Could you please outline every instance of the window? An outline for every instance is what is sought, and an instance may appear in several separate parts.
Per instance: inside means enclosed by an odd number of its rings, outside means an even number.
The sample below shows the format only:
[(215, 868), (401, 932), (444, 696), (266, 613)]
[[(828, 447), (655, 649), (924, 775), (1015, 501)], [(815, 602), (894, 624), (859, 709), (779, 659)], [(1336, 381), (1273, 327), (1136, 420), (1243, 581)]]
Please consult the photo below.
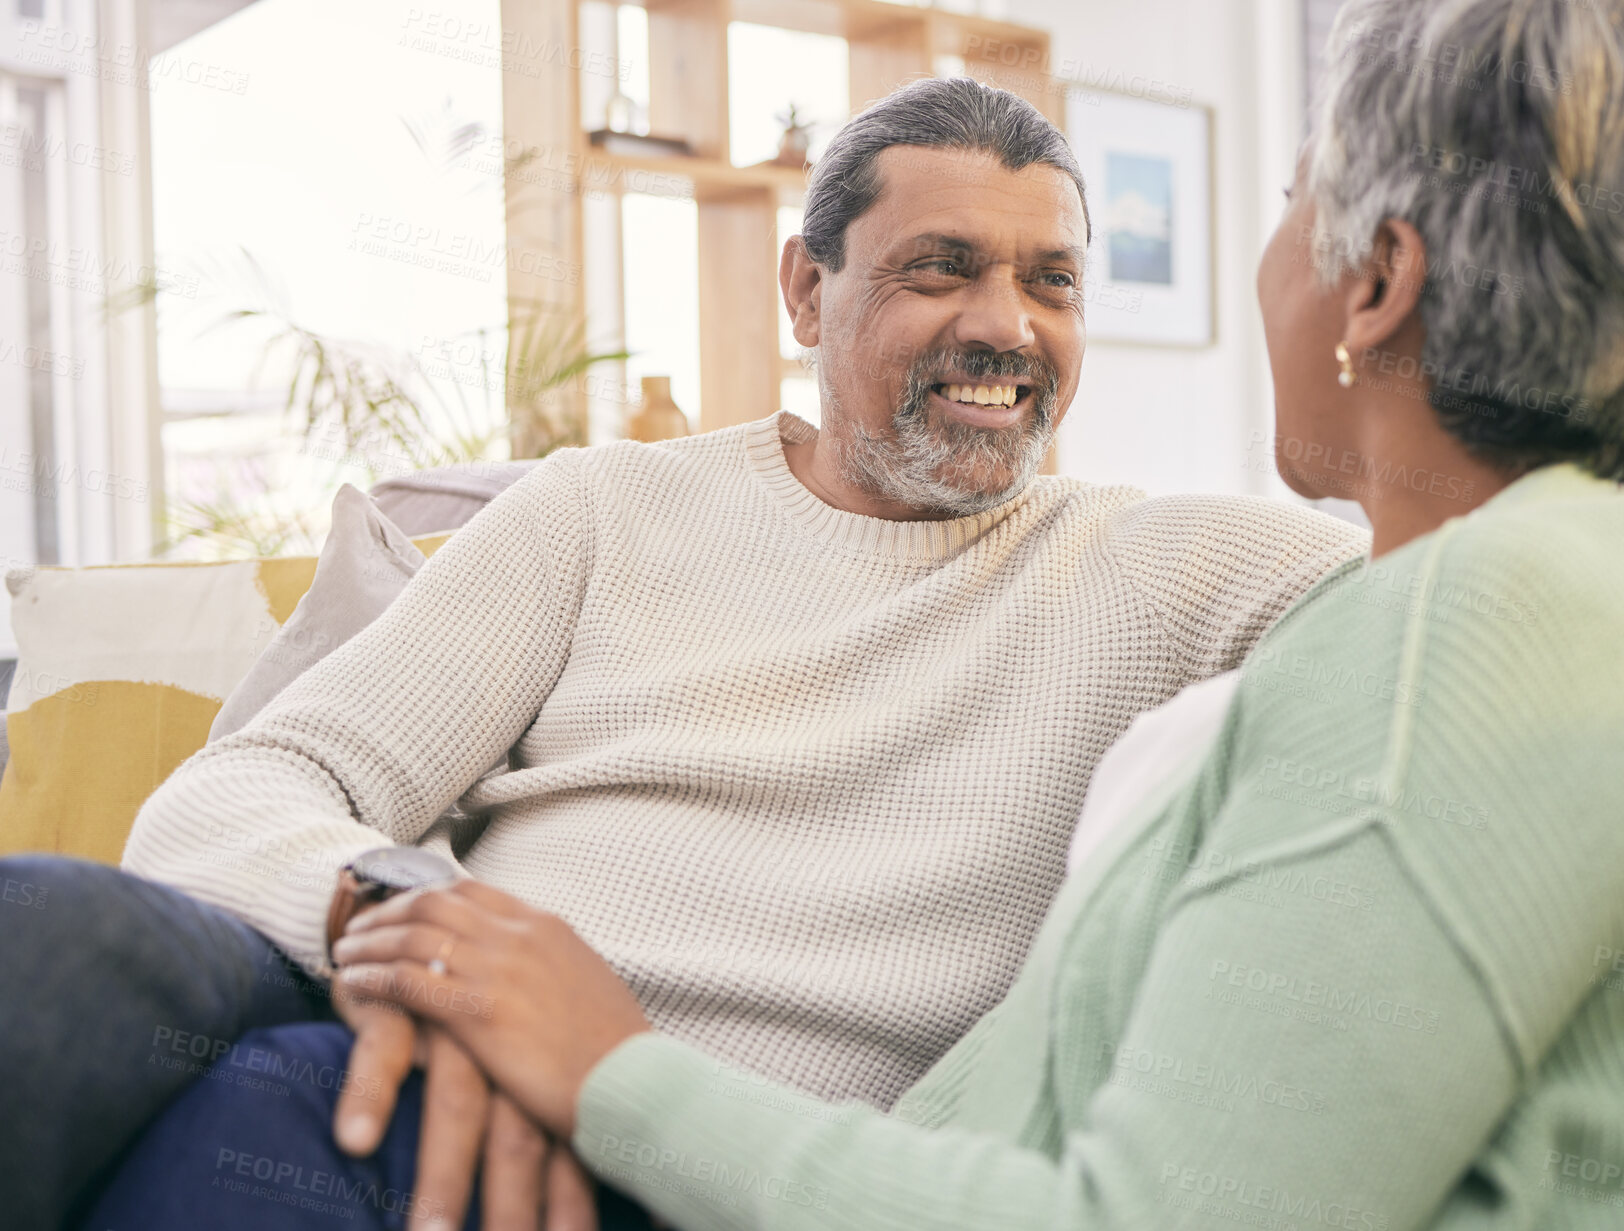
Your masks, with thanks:
[(63, 563), (62, 524), (67, 494), (55, 477), (62, 473), (58, 463), (71, 442), (71, 430), (60, 414), (70, 409), (64, 386), (78, 369), (62, 332), (62, 296), (56, 273), (64, 248), (60, 168), (52, 155), (61, 145), (59, 84), (0, 73), (0, 126), (4, 135), (0, 192), (5, 202), (0, 271), (5, 274), (0, 315), (0, 455), (0, 518), (7, 562)]
[[(225, 88), (156, 89), (152, 109), (153, 217), (158, 265), (182, 273), (188, 293), (159, 297), (158, 354), (163, 443), (174, 539), (191, 527), (224, 529), (236, 538), (179, 542), (169, 554), (314, 551), (324, 533), (331, 493), (346, 480), (362, 488), (425, 463), (466, 459), (483, 438), (482, 457), (505, 450), (505, 333), (508, 259), (503, 221), (502, 46), (498, 0), (475, 0), (438, 10), (379, 0), (259, 0), (175, 47), (173, 55), (210, 68)], [(346, 400), (309, 395), (320, 354), (339, 383), (351, 375), (370, 389)], [(313, 436), (303, 433), (303, 413), (285, 414), (291, 388), (295, 405), (328, 415)], [(377, 419), (375, 426), (346, 433), (338, 421), (340, 407)], [(363, 404), (391, 386), (410, 396), (414, 407)]]
[[(112, 432), (108, 411), (110, 353), (101, 324), (103, 301), (118, 297), (145, 273), (138, 251), (125, 245), (128, 235), (104, 224), (127, 201), (126, 190), (138, 171), (126, 145), (103, 132), (98, 103), (100, 88), (97, 60), (84, 49), (95, 41), (97, 7), (88, 0), (0, 0), (0, 202), (0, 570), (35, 563), (73, 566), (113, 559), (123, 543), (140, 543), (150, 518), (144, 457)], [(9, 624), (0, 611), (0, 656), (10, 647)]]

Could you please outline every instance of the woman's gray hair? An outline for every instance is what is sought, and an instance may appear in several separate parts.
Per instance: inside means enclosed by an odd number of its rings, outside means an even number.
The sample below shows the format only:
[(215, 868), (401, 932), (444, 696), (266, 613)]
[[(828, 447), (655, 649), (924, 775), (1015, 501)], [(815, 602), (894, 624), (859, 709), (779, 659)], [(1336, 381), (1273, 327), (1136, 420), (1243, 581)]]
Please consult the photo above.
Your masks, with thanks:
[[(1445, 427), (1485, 459), (1515, 468), (1573, 458), (1606, 477), (1624, 476), (1624, 0), (1350, 0), (1339, 14), (1327, 46), (1328, 78), (1317, 106), (1307, 183), (1316, 211), (1314, 260), (1328, 285), (1349, 272), (1365, 274), (1373, 239), (1385, 218), (1406, 220), (1420, 233), (1427, 253), (1420, 310), (1426, 336), (1418, 374), (1432, 378), (1430, 402)], [(1365, 357), (1370, 379), (1395, 368), (1393, 356)]]
[(884, 148), (900, 145), (936, 147), (989, 153), (1014, 172), (1034, 163), (1049, 164), (1068, 174), (1076, 184), (1087, 226), (1088, 214), (1083, 175), (1063, 134), (1032, 105), (1015, 94), (962, 77), (917, 79), (866, 108), (839, 130), (809, 176), (801, 234), (811, 260), (837, 273), (844, 264), (846, 232), (851, 222), (876, 202), (882, 187), (875, 159)]

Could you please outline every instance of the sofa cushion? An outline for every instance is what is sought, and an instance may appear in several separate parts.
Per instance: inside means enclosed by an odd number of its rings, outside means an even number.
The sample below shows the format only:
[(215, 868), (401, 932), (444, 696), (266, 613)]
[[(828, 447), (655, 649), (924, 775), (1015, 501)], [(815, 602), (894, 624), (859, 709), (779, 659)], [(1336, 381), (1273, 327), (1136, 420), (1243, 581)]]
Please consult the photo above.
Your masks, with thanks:
[[(79, 568), (23, 568), (6, 573), (19, 658), (6, 713), (11, 758), (0, 781), (0, 852), (49, 851), (117, 863), (135, 813), (154, 788), (205, 742), (220, 708), (289, 620), (318, 571), (315, 556), (207, 563), (162, 563)], [(416, 549), (430, 555), (450, 534), (414, 539)], [(389, 539), (389, 552), (399, 555), (398, 537)]]
[(538, 459), (509, 462), (482, 461), (419, 471), (374, 485), (369, 491), (381, 513), (407, 534), (455, 529), (466, 523), (495, 496), (529, 472)]
[(261, 710), (296, 677), (369, 624), (392, 602), (425, 561), (424, 553), (380, 511), (367, 495), (345, 483), (334, 498), (330, 530), (317, 563), (312, 583), (285, 622), (281, 624), (245, 676), (230, 693), (212, 723), (208, 737), (211, 742), (240, 728)]

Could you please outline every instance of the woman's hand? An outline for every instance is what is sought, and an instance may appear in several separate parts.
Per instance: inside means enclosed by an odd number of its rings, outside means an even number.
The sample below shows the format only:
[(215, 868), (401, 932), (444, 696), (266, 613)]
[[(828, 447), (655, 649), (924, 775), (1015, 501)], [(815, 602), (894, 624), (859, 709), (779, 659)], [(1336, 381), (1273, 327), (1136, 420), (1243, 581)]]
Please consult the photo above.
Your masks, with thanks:
[(542, 1126), (565, 1142), (572, 1136), (579, 1091), (591, 1069), (623, 1040), (652, 1028), (625, 983), (560, 918), (537, 910), (489, 886), (466, 879), (452, 888), (402, 895), (355, 916), (333, 948), (341, 982), (376, 999), (390, 1001), (442, 1026), (474, 1056), (489, 1077)]

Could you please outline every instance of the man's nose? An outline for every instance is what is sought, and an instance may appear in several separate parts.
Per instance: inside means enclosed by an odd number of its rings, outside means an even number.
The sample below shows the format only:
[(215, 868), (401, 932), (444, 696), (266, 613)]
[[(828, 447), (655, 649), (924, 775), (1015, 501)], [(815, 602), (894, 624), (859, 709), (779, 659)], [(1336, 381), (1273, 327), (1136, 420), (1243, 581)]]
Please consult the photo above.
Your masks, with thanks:
[(1012, 275), (988, 272), (965, 288), (955, 326), (955, 341), (965, 347), (984, 346), (998, 352), (1016, 351), (1032, 346), (1036, 342), (1030, 316), (1020, 287)]

